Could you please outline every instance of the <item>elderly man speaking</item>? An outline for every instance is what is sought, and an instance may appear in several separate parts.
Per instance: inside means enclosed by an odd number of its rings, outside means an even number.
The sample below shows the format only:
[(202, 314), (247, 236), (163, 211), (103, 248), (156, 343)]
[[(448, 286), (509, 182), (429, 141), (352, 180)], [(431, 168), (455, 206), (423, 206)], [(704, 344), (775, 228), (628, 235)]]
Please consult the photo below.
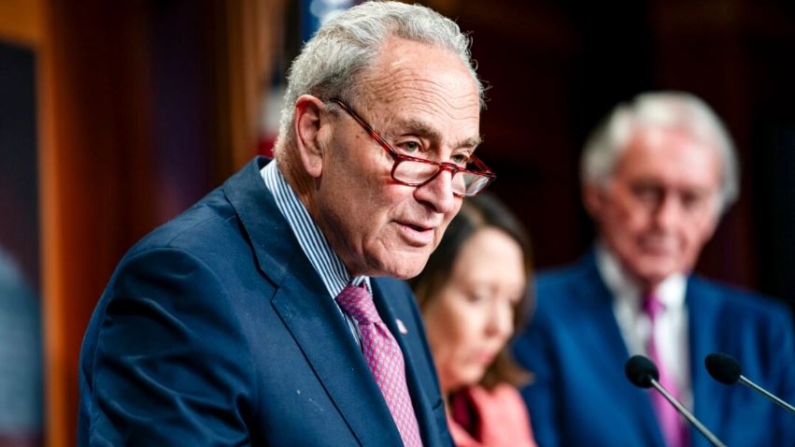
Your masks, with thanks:
[(256, 159), (185, 213), (145, 237), (124, 256), (99, 302), (85, 336), (80, 363), (81, 396), (78, 446), (451, 446), (444, 406), (418, 311), (408, 286), (400, 280), (419, 274), (465, 197), (479, 193), (495, 176), (473, 153), (480, 142), (479, 126), (483, 89), (469, 56), (469, 40), (452, 21), (424, 7), (394, 2), (367, 2), (350, 9), (325, 24), (305, 46), (291, 69), (274, 160)]

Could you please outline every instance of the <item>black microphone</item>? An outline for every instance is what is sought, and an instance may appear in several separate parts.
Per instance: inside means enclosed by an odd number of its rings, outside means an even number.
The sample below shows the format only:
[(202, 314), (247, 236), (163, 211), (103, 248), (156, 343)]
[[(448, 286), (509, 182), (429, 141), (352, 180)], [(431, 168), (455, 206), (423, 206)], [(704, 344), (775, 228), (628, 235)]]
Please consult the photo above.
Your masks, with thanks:
[(741, 366), (734, 358), (727, 354), (723, 353), (711, 353), (705, 359), (705, 366), (710, 375), (717, 381), (727, 385), (732, 385), (738, 382), (738, 381), (760, 393), (782, 407), (795, 414), (795, 408), (781, 399), (752, 382), (742, 375)]
[(692, 424), (716, 447), (727, 447), (699, 421), (677, 400), (664, 388), (659, 383), (659, 372), (655, 364), (649, 358), (639, 355), (635, 355), (628, 359), (625, 365), (625, 372), (628, 379), (635, 385), (642, 388), (648, 388), (653, 387), (665, 397), (677, 410), (682, 415)]

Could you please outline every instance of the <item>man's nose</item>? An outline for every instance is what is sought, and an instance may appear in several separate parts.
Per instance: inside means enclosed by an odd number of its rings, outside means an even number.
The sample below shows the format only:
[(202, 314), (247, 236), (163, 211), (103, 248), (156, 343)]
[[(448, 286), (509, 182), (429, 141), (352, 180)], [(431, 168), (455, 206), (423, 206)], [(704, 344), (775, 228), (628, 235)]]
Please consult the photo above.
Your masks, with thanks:
[(419, 200), (429, 204), (439, 213), (446, 213), (453, 210), (457, 199), (453, 192), (453, 172), (444, 168), (437, 173), (433, 179), (424, 185), (417, 187), (415, 193), (415, 197)]
[(682, 203), (677, 198), (670, 195), (665, 195), (655, 211), (654, 216), (655, 221), (658, 226), (663, 229), (671, 229), (680, 223), (683, 215), (683, 210)]

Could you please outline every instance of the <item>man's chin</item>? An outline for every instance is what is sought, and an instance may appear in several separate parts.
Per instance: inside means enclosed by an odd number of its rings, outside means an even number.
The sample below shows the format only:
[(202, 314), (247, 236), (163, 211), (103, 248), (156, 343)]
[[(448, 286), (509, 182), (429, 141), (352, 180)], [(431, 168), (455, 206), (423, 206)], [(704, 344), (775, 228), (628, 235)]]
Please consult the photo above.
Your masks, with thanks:
[(409, 256), (402, 256), (390, 259), (385, 262), (380, 264), (380, 268), (378, 268), (379, 274), (372, 274), (368, 276), (386, 276), (404, 280), (410, 279), (420, 274), (428, 261), (429, 255), (413, 255)]
[(403, 268), (396, 271), (391, 276), (398, 279), (407, 280), (415, 277), (421, 273), (425, 265), (424, 261), (419, 267), (407, 268)]
[(662, 269), (660, 264), (657, 264), (644, 269), (641, 269), (636, 272), (636, 275), (641, 282), (645, 284), (653, 287), (664, 281), (666, 279), (673, 274), (677, 273), (677, 269), (672, 266), (666, 266)]

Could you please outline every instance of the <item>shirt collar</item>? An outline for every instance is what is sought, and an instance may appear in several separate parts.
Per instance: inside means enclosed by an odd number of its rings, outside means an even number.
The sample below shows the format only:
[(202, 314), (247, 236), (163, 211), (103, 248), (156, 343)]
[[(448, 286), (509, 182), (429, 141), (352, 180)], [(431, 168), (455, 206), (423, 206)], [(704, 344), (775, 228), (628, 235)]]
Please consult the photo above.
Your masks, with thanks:
[(326, 238), (281, 172), (275, 159), (260, 170), (260, 172), (266, 186), (273, 194), (277, 207), (285, 218), (297, 239), (303, 251), (320, 277), (331, 296), (336, 297), (347, 284), (360, 285), (364, 284), (372, 294), (369, 277), (363, 276), (351, 277), (340, 258), (331, 248)]
[[(629, 301), (630, 307), (636, 310), (641, 308), (642, 291), (641, 286), (626, 271), (612, 252), (600, 241), (596, 247), (596, 261), (597, 267), (609, 290), (616, 299)], [(658, 300), (668, 309), (677, 309), (683, 307), (686, 290), (686, 275), (679, 273), (675, 273), (664, 279), (654, 291)]]

